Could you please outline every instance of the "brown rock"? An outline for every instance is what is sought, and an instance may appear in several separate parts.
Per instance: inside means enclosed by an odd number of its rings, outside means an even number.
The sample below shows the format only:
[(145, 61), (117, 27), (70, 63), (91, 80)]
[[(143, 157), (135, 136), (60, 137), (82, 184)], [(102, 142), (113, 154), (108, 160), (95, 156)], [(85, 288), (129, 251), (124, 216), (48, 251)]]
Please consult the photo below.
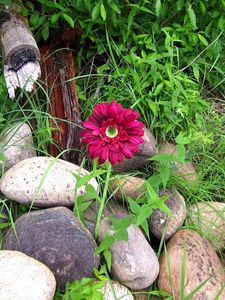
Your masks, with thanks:
[(115, 190), (116, 191), (114, 195), (115, 197), (118, 201), (122, 201), (127, 197), (134, 199), (138, 198), (144, 191), (145, 189), (144, 185), (145, 181), (144, 179), (134, 176), (127, 176), (119, 177), (115, 176), (110, 182), (109, 188), (112, 194)]
[(144, 128), (144, 133), (143, 137), (144, 141), (139, 147), (140, 151), (138, 155), (134, 155), (131, 159), (126, 159), (122, 162), (121, 163), (117, 163), (112, 169), (116, 172), (123, 172), (127, 171), (136, 170), (141, 167), (147, 164), (148, 162), (148, 158), (153, 156), (157, 154), (158, 152), (156, 146), (156, 142), (155, 138), (150, 131), (146, 128)]
[[(193, 163), (189, 162), (182, 163), (176, 162), (174, 163), (173, 164), (173, 173), (174, 175), (182, 177), (184, 179), (189, 182), (196, 182), (197, 180), (197, 174), (194, 166)], [(160, 146), (159, 150), (159, 154), (160, 154), (164, 153), (174, 155), (172, 154), (177, 154), (175, 145), (171, 143), (162, 143)]]
[[(184, 255), (184, 246), (186, 240), (186, 255), (185, 272), (184, 293), (185, 297), (189, 294), (203, 282), (208, 279), (208, 280), (201, 289), (192, 296), (192, 300), (201, 300), (205, 299), (210, 300), (214, 300), (218, 292), (224, 287), (225, 279), (225, 274), (221, 263), (216, 253), (210, 243), (206, 240), (205, 240), (194, 230), (179, 230), (170, 240), (167, 246), (167, 252), (170, 268), (170, 272), (168, 272), (168, 265), (166, 261), (165, 253), (163, 253), (160, 259), (160, 271), (157, 284), (159, 288), (164, 290), (174, 295), (174, 300), (181, 300), (181, 278), (182, 262)], [(220, 299), (225, 299), (225, 289), (221, 294)]]
[(149, 219), (149, 227), (151, 232), (159, 239), (161, 239), (164, 231), (165, 226), (166, 226), (165, 233), (165, 239), (169, 239), (183, 224), (186, 216), (186, 206), (185, 201), (183, 197), (177, 190), (173, 189), (166, 189), (168, 190), (163, 190), (160, 192), (160, 196), (170, 195), (170, 196), (165, 202), (169, 209), (170, 209), (172, 216), (170, 219), (165, 213), (158, 209), (155, 210)]
[(188, 209), (188, 213), (187, 224), (195, 228), (203, 237), (211, 242), (213, 246), (216, 250), (225, 250), (225, 203), (215, 202), (199, 202), (193, 205)]

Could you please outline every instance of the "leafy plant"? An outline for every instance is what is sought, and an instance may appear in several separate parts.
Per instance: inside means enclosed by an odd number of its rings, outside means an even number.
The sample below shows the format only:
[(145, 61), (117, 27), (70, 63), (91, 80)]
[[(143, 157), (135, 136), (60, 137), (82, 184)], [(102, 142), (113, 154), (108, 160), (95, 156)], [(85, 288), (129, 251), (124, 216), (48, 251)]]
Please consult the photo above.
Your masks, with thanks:
[(101, 292), (101, 290), (103, 287), (103, 283), (92, 278), (83, 278), (80, 280), (78, 280), (67, 284), (66, 287), (65, 292), (62, 292), (58, 290), (57, 291), (55, 295), (54, 300), (103, 300), (103, 296)]

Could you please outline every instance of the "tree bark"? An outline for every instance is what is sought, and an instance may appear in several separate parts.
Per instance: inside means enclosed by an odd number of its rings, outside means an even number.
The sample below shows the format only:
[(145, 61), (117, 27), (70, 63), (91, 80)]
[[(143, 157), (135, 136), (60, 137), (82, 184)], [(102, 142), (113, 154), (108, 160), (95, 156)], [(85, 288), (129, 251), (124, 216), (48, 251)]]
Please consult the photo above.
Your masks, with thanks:
[(65, 160), (79, 164), (81, 159), (80, 134), (80, 116), (78, 100), (76, 93), (76, 88), (74, 79), (75, 75), (74, 58), (72, 51), (65, 49), (50, 49), (47, 46), (41, 47), (42, 65), (41, 63), (42, 73), (42, 80), (48, 93), (51, 91), (50, 96), (50, 105), (49, 112), (52, 117), (50, 120), (51, 126), (56, 129), (52, 133), (52, 137), (55, 143), (49, 146), (49, 153), (53, 156), (59, 155), (61, 151), (65, 150), (62, 156)]

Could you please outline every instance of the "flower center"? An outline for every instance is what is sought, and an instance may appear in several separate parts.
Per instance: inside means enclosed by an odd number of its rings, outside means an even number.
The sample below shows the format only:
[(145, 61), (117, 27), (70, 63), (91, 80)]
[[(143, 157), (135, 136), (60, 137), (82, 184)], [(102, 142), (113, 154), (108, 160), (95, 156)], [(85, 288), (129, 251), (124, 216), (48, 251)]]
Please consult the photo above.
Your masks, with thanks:
[(115, 127), (109, 127), (111, 126), (107, 127), (106, 131), (105, 132), (106, 136), (110, 138), (113, 138), (117, 136), (118, 134), (118, 129)]

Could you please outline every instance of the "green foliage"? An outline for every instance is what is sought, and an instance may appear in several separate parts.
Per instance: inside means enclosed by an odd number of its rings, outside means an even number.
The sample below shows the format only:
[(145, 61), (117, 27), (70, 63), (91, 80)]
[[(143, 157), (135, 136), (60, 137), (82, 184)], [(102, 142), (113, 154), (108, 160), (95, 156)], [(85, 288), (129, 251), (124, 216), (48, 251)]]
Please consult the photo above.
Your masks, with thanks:
[(101, 290), (103, 287), (103, 283), (92, 278), (83, 278), (80, 280), (78, 280), (67, 284), (66, 287), (65, 292), (62, 292), (58, 289), (55, 295), (54, 300), (103, 300), (103, 296), (101, 292)]
[[(29, 1), (19, 0), (19, 4), (22, 8), (22, 13), (28, 16), (37, 39), (48, 39), (50, 33), (61, 28), (63, 22), (72, 27), (79, 25), (82, 29), (81, 46), (77, 57), (79, 64), (92, 58), (101, 55), (101, 62), (93, 61), (90, 77), (77, 78), (78, 91), (79, 99), (84, 99), (84, 105), (91, 100), (117, 99), (122, 102), (127, 98), (126, 105), (134, 107), (139, 111), (145, 124), (160, 133), (162, 139), (176, 136), (181, 131), (193, 138), (192, 128), (198, 115), (207, 108), (207, 102), (202, 99), (199, 83), (203, 79), (213, 83), (216, 76), (220, 86), (224, 84), (221, 72), (217, 71), (219, 66), (225, 72), (223, 44), (225, 21), (225, 5), (223, 0), (208, 1), (204, 0), (192, 1), (174, 0), (164, 1), (160, 0), (150, 1), (89, 0), (69, 0), (49, 1), (45, 0)], [(90, 107), (83, 114), (88, 115)]]

